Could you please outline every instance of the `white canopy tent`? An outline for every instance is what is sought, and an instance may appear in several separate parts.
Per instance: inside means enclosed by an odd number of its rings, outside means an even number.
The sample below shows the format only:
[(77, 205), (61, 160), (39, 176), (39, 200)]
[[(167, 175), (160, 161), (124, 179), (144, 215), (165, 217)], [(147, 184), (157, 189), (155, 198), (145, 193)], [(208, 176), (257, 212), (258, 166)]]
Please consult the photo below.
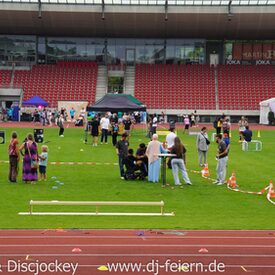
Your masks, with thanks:
[(268, 118), (268, 114), (270, 110), (274, 112), (275, 114), (275, 98), (270, 98), (270, 99), (262, 101), (258, 104), (260, 104), (260, 124), (264, 124), (268, 125), (269, 123)]

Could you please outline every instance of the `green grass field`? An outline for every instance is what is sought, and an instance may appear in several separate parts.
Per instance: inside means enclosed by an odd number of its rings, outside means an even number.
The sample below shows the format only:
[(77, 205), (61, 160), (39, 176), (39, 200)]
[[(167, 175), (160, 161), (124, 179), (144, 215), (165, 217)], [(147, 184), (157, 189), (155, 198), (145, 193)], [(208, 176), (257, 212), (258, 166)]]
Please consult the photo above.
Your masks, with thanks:
[[(275, 229), (274, 219), (275, 207), (267, 201), (265, 195), (260, 196), (244, 194), (230, 191), (225, 186), (216, 186), (209, 181), (202, 178), (201, 175), (189, 172), (193, 186), (186, 186), (182, 189), (161, 188), (161, 184), (153, 184), (146, 181), (125, 181), (120, 179), (118, 166), (114, 165), (117, 161), (115, 150), (109, 140), (109, 144), (95, 147), (83, 143), (84, 129), (65, 129), (65, 138), (58, 138), (58, 129), (45, 129), (45, 140), (49, 148), (49, 161), (80, 162), (87, 161), (101, 163), (97, 165), (48, 165), (48, 181), (32, 185), (23, 183), (21, 179), (22, 164), (17, 184), (10, 184), (7, 179), (8, 173), (8, 164), (0, 162), (0, 187), (1, 193), (0, 208), (0, 228), (119, 228), (148, 229), (152, 228), (165, 229)], [(167, 213), (173, 211), (177, 214), (173, 217), (128, 217), (58, 216), (20, 216), (16, 213), (28, 211), (28, 204), (30, 199), (37, 200), (69, 200), (92, 201), (102, 200), (123, 201), (164, 201)], [(261, 131), (261, 140), (263, 144), (263, 152), (243, 152), (239, 143), (237, 131), (232, 134), (230, 153), (227, 174), (227, 179), (233, 170), (236, 172), (237, 182), (242, 190), (259, 191), (268, 185), (270, 179), (275, 180), (274, 158), (275, 148), (274, 131)], [(195, 137), (184, 135), (179, 130), (179, 134), (187, 148), (187, 169), (199, 170), (197, 154), (195, 146)], [(210, 177), (215, 178), (216, 161), (215, 157), (217, 145), (212, 141), (208, 155)], [(139, 143), (148, 141), (143, 130), (135, 130), (130, 141), (130, 147), (136, 149)], [(8, 160), (7, 144), (0, 146), (0, 160)], [(21, 142), (26, 135), (32, 129), (16, 129)], [(173, 186), (173, 180), (171, 170), (167, 171), (167, 181)], [(139, 208), (132, 207), (125, 210), (132, 211), (149, 210), (145, 207)], [(13, 129), (3, 129), (6, 133), (8, 140)], [(69, 207), (64, 210), (85, 210), (82, 208), (73, 208)], [(114, 210), (125, 211), (117, 206)], [(54, 182), (60, 180), (64, 185)], [(52, 206), (45, 209), (53, 210)], [(58, 186), (57, 190), (51, 187)], [(152, 210), (159, 211), (158, 207)], [(89, 209), (94, 211), (94, 206)], [(161, 141), (166, 137), (160, 137)]]

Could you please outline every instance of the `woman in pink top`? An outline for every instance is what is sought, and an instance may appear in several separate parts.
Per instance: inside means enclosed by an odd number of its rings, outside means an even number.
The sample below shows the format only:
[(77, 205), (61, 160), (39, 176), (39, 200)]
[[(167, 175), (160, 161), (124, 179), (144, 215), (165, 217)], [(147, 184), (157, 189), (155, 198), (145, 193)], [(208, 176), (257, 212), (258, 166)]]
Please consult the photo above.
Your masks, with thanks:
[(185, 125), (183, 133), (185, 133), (186, 130), (188, 134), (189, 132), (190, 120), (188, 116), (186, 115), (184, 118), (184, 127)]

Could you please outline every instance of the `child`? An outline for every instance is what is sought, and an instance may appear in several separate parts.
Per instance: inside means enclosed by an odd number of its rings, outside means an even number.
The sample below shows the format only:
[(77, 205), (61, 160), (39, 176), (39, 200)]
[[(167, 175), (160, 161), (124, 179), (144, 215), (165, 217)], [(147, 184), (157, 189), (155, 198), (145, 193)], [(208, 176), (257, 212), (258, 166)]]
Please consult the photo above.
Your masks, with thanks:
[(42, 147), (42, 152), (40, 156), (39, 154), (39, 169), (40, 177), (39, 181), (41, 181), (43, 178), (45, 182), (47, 178), (46, 174), (46, 170), (48, 159), (48, 146), (44, 145)]
[(112, 128), (111, 132), (112, 134), (112, 142), (113, 146), (116, 146), (117, 142), (117, 138), (119, 129), (119, 127), (118, 123), (112, 122), (111, 126)]

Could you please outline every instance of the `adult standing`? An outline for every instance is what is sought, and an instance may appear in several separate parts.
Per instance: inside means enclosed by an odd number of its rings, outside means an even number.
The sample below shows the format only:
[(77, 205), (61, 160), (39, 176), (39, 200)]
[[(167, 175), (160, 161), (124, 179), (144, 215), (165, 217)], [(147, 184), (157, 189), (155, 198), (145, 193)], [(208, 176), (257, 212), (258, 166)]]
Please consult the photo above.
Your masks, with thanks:
[(158, 119), (156, 114), (155, 113), (152, 121), (152, 133), (155, 134), (156, 134), (157, 126)]
[(57, 120), (57, 125), (59, 128), (59, 137), (64, 137), (64, 117), (61, 113), (59, 117)]
[[(173, 127), (169, 129), (171, 133), (167, 134), (166, 139), (167, 150), (170, 151), (173, 146), (174, 146), (174, 142), (175, 138), (177, 135), (175, 133), (175, 128)], [(168, 168), (170, 169), (172, 168), (171, 163), (171, 158), (169, 158), (167, 164)]]
[(152, 120), (151, 116), (150, 118), (149, 116), (147, 125), (148, 133), (147, 137), (151, 139), (153, 134)]
[(180, 180), (179, 182), (178, 170), (181, 172), (183, 180), (184, 180), (186, 184), (191, 185), (192, 185), (186, 170), (185, 163), (185, 157), (186, 149), (182, 143), (179, 137), (176, 137), (174, 143), (174, 145), (171, 150), (171, 154), (175, 154), (177, 156), (172, 157), (172, 162), (171, 160), (173, 174), (175, 185), (181, 185)]
[(117, 138), (119, 130), (119, 126), (117, 122), (113, 121), (111, 123), (111, 128), (112, 142), (113, 146), (116, 146), (117, 142)]
[(217, 180), (213, 183), (215, 183), (218, 185), (223, 185), (225, 182), (226, 174), (226, 170), (228, 158), (228, 148), (226, 144), (222, 139), (222, 135), (221, 134), (217, 134), (219, 135), (216, 135), (216, 143), (218, 143), (218, 151), (216, 156), (217, 162), (218, 160), (217, 166), (217, 170), (216, 168), (217, 174)]
[(191, 113), (190, 118), (191, 123), (191, 127), (195, 127), (196, 124), (195, 123), (196, 119), (195, 121), (195, 114), (193, 113)]
[(167, 134), (166, 139), (167, 149), (170, 151), (171, 148), (173, 147), (175, 138), (177, 135), (175, 133), (175, 128), (170, 128), (170, 130), (169, 128), (170, 132), (171, 133)]
[(41, 117), (42, 125), (45, 126), (47, 122), (47, 111), (45, 107), (41, 113)]
[(116, 145), (116, 150), (119, 160), (119, 166), (121, 179), (124, 179), (124, 167), (123, 169), (124, 164), (124, 160), (127, 158), (128, 154), (129, 141), (127, 139), (127, 133), (123, 133), (121, 138), (122, 139), (118, 141)]
[(110, 123), (109, 117), (107, 112), (104, 117), (102, 117), (100, 121), (101, 131), (101, 144), (103, 143), (103, 139), (106, 145), (107, 144), (108, 134)]
[(17, 133), (13, 131), (9, 145), (8, 151), (9, 155), (9, 181), (12, 182), (16, 182), (18, 173), (18, 165), (20, 157), (19, 154), (19, 150), (17, 137)]
[(208, 146), (210, 143), (208, 139), (207, 130), (206, 126), (201, 129), (201, 131), (197, 136), (196, 146), (198, 151), (199, 165), (202, 166), (207, 163), (207, 156)]
[(188, 134), (189, 133), (190, 121), (189, 117), (188, 116), (187, 114), (184, 118), (184, 131), (183, 132), (184, 134), (186, 130)]
[(91, 128), (92, 142), (92, 146), (97, 146), (98, 144), (99, 127), (99, 124), (98, 117), (95, 115), (91, 122)]
[(52, 111), (49, 109), (48, 108), (47, 115), (48, 123), (51, 127), (52, 125)]
[(221, 132), (223, 121), (221, 117), (219, 117), (217, 123), (216, 134), (221, 134)]
[(148, 172), (148, 181), (151, 182), (155, 183), (159, 181), (160, 167), (161, 162), (159, 157), (158, 155), (166, 152), (162, 146), (162, 145), (158, 140), (158, 136), (157, 134), (153, 134), (152, 139), (153, 140), (149, 142), (146, 152), (146, 154), (148, 158), (148, 165), (149, 163)]
[(72, 106), (69, 112), (70, 112), (71, 121), (73, 122), (74, 120), (75, 112), (76, 112), (74, 108)]
[(124, 127), (124, 131), (127, 135), (129, 137), (131, 132), (132, 122), (129, 115), (128, 116), (127, 115), (123, 121)]
[(222, 124), (223, 133), (227, 133), (230, 137), (230, 132), (231, 124), (229, 118), (225, 118), (225, 119)]
[(34, 141), (33, 135), (32, 134), (28, 134), (26, 141), (22, 144), (19, 150), (24, 157), (23, 160), (23, 181), (33, 183), (38, 180), (37, 171), (37, 165), (36, 167), (32, 165), (32, 162), (38, 162), (38, 150), (37, 145)]

